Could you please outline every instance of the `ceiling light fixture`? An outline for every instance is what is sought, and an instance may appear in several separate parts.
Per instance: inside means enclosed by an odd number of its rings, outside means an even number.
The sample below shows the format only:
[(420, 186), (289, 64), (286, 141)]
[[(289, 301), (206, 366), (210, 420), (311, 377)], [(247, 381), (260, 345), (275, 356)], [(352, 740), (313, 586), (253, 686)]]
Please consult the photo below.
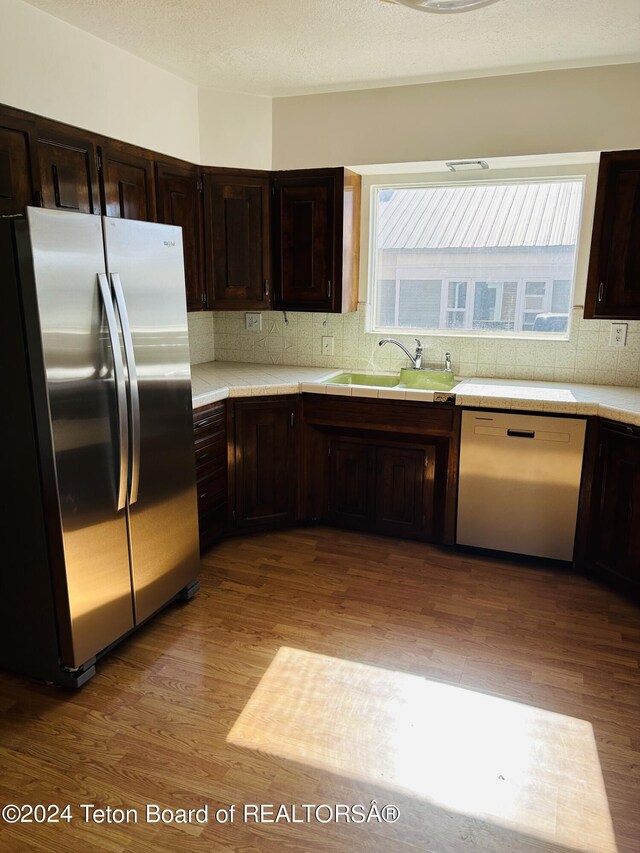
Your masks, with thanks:
[(470, 161), (450, 161), (445, 164), (452, 172), (489, 169), (489, 167), (487, 162), (483, 160), (474, 160)]
[(440, 13), (447, 13), (468, 11), (497, 2), (497, 0), (393, 0), (391, 1), (421, 11)]

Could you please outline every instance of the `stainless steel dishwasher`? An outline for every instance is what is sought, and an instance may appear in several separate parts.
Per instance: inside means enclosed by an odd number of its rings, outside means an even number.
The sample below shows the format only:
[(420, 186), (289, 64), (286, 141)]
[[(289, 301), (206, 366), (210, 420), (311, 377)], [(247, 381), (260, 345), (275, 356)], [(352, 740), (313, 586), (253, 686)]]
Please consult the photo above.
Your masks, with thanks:
[(457, 538), (458, 544), (569, 561), (573, 559), (574, 544), (586, 425), (586, 419), (528, 415), (477, 410), (463, 412), (460, 457)]

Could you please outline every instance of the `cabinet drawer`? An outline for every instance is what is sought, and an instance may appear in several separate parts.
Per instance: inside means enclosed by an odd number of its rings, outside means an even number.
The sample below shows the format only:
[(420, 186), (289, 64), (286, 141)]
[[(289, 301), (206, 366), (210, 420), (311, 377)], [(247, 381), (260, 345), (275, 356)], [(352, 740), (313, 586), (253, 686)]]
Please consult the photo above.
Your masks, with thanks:
[(201, 550), (223, 536), (227, 531), (227, 506), (226, 502), (218, 502), (210, 505), (203, 514), (199, 516), (199, 527), (201, 546)]
[(227, 486), (226, 471), (222, 471), (198, 481), (197, 486), (198, 509), (199, 513), (209, 504), (214, 501), (226, 499)]
[(196, 468), (207, 467), (214, 463), (226, 465), (227, 453), (226, 436), (222, 433), (216, 433), (216, 435), (209, 440), (204, 440), (195, 444), (195, 452)]
[(226, 460), (222, 462), (214, 460), (211, 460), (208, 465), (196, 468), (196, 481), (199, 488), (201, 484), (214, 478), (220, 479), (226, 482), (227, 476), (227, 469)]
[(226, 427), (226, 419), (225, 412), (221, 414), (214, 414), (194, 421), (194, 440), (197, 442), (201, 441), (216, 433), (220, 433), (224, 434)]

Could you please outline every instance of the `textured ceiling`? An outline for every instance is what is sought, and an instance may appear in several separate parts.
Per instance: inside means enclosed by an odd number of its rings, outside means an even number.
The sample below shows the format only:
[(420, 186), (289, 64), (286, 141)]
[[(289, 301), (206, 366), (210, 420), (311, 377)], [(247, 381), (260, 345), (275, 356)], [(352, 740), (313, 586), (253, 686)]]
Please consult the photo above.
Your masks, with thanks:
[(275, 96), (363, 88), (556, 68), (640, 61), (640, 0), (505, 0), (464, 14), (436, 15), (377, 0), (119, 0), (28, 0), (31, 4), (206, 88)]

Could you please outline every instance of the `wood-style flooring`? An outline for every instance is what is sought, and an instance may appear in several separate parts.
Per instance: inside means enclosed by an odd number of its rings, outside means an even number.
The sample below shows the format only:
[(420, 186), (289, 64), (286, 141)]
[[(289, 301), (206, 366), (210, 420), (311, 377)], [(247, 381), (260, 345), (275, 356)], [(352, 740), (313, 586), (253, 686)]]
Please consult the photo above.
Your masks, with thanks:
[[(77, 693), (31, 683), (17, 676), (0, 674), (0, 803), (71, 805), (71, 823), (0, 825), (0, 851), (163, 853), (167, 851), (386, 853), (638, 853), (640, 849), (640, 610), (605, 588), (561, 570), (463, 554), (433, 546), (325, 528), (311, 528), (226, 540), (204, 556), (200, 592), (192, 602), (171, 606), (99, 663), (96, 677)], [(176, 809), (209, 807), (208, 825), (145, 824), (146, 804)], [(84, 823), (81, 804), (132, 810), (129, 824)], [(339, 806), (363, 805), (349, 816), (368, 815), (372, 804), (399, 808), (396, 822), (384, 822), (373, 809), (369, 823), (347, 822)], [(270, 819), (283, 804), (279, 822), (254, 822), (258, 804)], [(235, 805), (234, 822), (216, 822), (223, 819)], [(249, 805), (249, 822), (243, 822), (243, 805)]]

